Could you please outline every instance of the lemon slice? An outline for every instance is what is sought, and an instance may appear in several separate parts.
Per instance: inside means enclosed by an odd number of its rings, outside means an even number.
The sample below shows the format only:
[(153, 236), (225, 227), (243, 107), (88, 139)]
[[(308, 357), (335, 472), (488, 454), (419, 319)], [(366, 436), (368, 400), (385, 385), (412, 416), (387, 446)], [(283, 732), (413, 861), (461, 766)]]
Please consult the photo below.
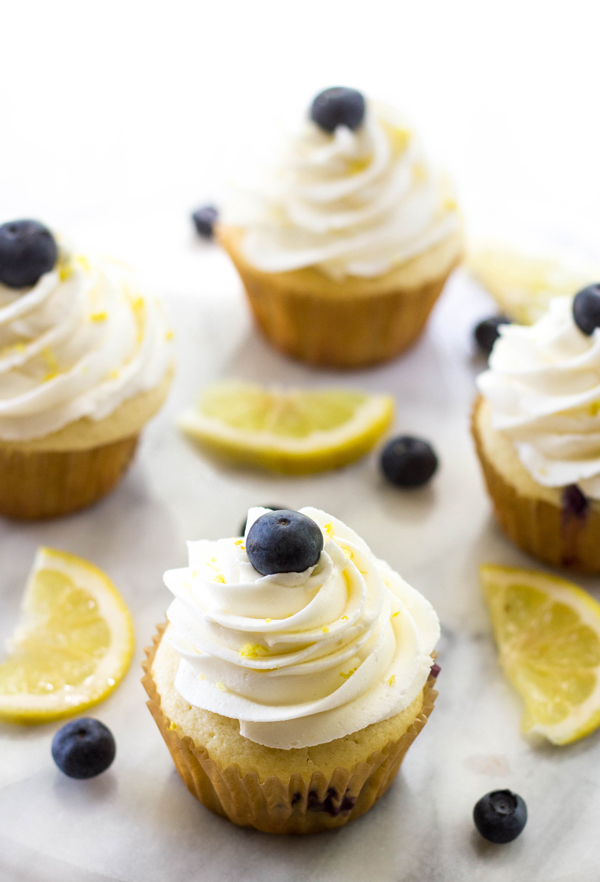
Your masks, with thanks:
[(19, 623), (10, 642), (10, 656), (0, 666), (0, 720), (23, 723), (41, 723), (78, 713), (107, 697), (124, 677), (132, 657), (134, 645), (133, 625), (129, 611), (114, 585), (103, 572), (87, 561), (65, 552), (40, 547), (37, 553), (24, 595)]
[(180, 428), (210, 451), (242, 465), (256, 466), (287, 474), (307, 474), (346, 465), (368, 452), (388, 427), (394, 415), (394, 403), (392, 397), (347, 390), (281, 390), (241, 383), (225, 383), (207, 387), (197, 407), (186, 410), (179, 419)]
[(562, 579), (535, 571), (501, 566), (485, 565), (480, 568), (481, 580), (489, 606), (501, 663), (510, 682), (519, 691), (526, 704), (522, 725), (524, 732), (539, 733), (555, 744), (567, 744), (588, 734), (600, 725), (600, 605), (576, 585)]
[(545, 312), (551, 299), (556, 296), (572, 296), (582, 288), (600, 278), (600, 267), (587, 265), (570, 253), (546, 255), (521, 252), (506, 245), (490, 244), (474, 249), (468, 258), (467, 267), (472, 276), (494, 297), (502, 312), (515, 321), (524, 324), (532, 324)]

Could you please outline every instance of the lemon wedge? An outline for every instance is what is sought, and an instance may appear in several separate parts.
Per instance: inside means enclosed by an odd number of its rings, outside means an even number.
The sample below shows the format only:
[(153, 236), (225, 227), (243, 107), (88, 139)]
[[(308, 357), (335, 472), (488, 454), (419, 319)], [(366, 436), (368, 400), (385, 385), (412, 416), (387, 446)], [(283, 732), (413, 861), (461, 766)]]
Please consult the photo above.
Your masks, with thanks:
[(369, 451), (391, 423), (394, 413), (394, 403), (392, 397), (342, 389), (331, 390), (271, 389), (246, 383), (225, 383), (207, 387), (196, 408), (189, 408), (179, 418), (180, 428), (207, 449), (238, 464), (259, 467), (286, 474), (301, 475), (346, 465)]
[(600, 725), (600, 605), (580, 588), (565, 580), (536, 571), (501, 566), (485, 565), (480, 568), (480, 577), (490, 611), (501, 664), (509, 680), (524, 698), (525, 706), (522, 728), (524, 732), (541, 734), (555, 744), (567, 744), (587, 735)]
[(503, 313), (513, 320), (522, 324), (532, 324), (545, 312), (551, 299), (556, 296), (571, 296), (600, 277), (600, 267), (588, 265), (570, 253), (547, 255), (522, 252), (507, 245), (490, 243), (473, 249), (467, 261), (467, 270), (494, 298)]
[(99, 569), (87, 561), (68, 553), (47, 548), (39, 548), (23, 597), (20, 620), (10, 642), (10, 655), (0, 666), (0, 720), (22, 723), (41, 723), (76, 714), (106, 698), (122, 680), (130, 664), (134, 647), (133, 623), (125, 603), (110, 579)]

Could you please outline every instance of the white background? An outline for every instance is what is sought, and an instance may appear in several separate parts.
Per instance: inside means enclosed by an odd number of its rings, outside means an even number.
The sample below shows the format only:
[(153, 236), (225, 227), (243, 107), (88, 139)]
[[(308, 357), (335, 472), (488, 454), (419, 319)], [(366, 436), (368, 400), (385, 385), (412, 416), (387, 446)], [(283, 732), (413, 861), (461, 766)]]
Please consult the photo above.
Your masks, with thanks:
[[(179, 370), (167, 407), (148, 428), (137, 460), (119, 488), (101, 504), (77, 516), (46, 524), (0, 524), (0, 638), (10, 634), (28, 568), (40, 543), (82, 554), (109, 572), (133, 610), (139, 649), (124, 684), (94, 712), (116, 732), (119, 753), (112, 769), (92, 782), (71, 782), (55, 770), (48, 750), (56, 724), (36, 728), (0, 727), (0, 877), (3, 882), (164, 882), (169, 879), (209, 882), (359, 882), (372, 878), (378, 882), (598, 882), (600, 795), (599, 734), (562, 750), (531, 745), (519, 735), (520, 705), (499, 670), (476, 574), (479, 561), (532, 565), (494, 527), (467, 431), (478, 361), (473, 355), (469, 332), (476, 317), (492, 308), (486, 298), (457, 274), (419, 344), (395, 364), (342, 376), (307, 369), (277, 356), (252, 330), (237, 278), (222, 253), (194, 241), (188, 211), (207, 199), (219, 199), (230, 176), (267, 142), (273, 120), (301, 114), (315, 92), (331, 84), (350, 84), (406, 110), (431, 150), (453, 171), (472, 234), (497, 221), (509, 234), (525, 214), (546, 222), (555, 239), (585, 233), (593, 248), (600, 195), (599, 14), (592, 2), (350, 2), (91, 2), (0, 2), (0, 220), (32, 215), (65, 232), (75, 242), (108, 247), (139, 266), (172, 304)], [(144, 704), (139, 678), (142, 651), (169, 601), (160, 577), (165, 568), (184, 565), (186, 539), (231, 535), (255, 503), (314, 504), (342, 517), (434, 603), (442, 622), (440, 697), (434, 715), (410, 754), (397, 783), (376, 809), (339, 834), (289, 841), (237, 829), (204, 810), (185, 792)], [(205, 382), (225, 376), (317, 384), (339, 382), (391, 393), (399, 400), (396, 428), (433, 439), (442, 465), (432, 485), (410, 496), (383, 484), (373, 456), (347, 469), (295, 481), (214, 467), (176, 433), (173, 419)], [(472, 829), (471, 807), (484, 792), (509, 786), (525, 796), (531, 816), (523, 837), (505, 849), (487, 846)], [(599, 580), (584, 580), (595, 591)]]
[[(225, 180), (270, 121), (291, 110), (299, 113), (317, 91), (330, 84), (350, 84), (402, 108), (417, 125), (429, 146), (455, 174), (468, 216), (475, 219), (480, 209), (499, 212), (524, 201), (592, 218), (600, 206), (599, 11), (593, 0), (412, 0), (308, 0), (293, 4), (278, 0), (172, 0), (163, 3), (152, 0), (19, 0), (2, 0), (0, 26), (0, 218), (33, 215), (72, 230), (87, 219), (127, 217), (165, 206), (184, 212), (206, 198), (219, 197)], [(155, 245), (160, 248), (161, 230), (155, 230)]]

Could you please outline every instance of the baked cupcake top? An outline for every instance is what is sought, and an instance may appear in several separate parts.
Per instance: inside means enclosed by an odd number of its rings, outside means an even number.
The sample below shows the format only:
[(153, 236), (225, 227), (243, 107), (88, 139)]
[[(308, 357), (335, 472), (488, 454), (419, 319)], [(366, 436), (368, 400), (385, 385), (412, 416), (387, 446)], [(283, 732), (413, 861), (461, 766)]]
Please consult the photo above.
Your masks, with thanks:
[(248, 262), (263, 271), (277, 273), (314, 266), (332, 278), (342, 279), (347, 276), (371, 278), (381, 276), (423, 253), (460, 229), (460, 220), (450, 182), (432, 168), (414, 131), (400, 114), (386, 106), (367, 99), (353, 89), (328, 89), (317, 97), (301, 130), (289, 138), (275, 171), (260, 186), (242, 195), (224, 214), (224, 223), (244, 228), (242, 251)]
[[(174, 688), (193, 706), (240, 720), (240, 735), (271, 748), (291, 749), (329, 742), (399, 713), (413, 702), (427, 681), (432, 664), (431, 654), (439, 636), (439, 622), (431, 605), (384, 562), (376, 558), (362, 539), (342, 522), (312, 507), (296, 512), (273, 512), (255, 507), (249, 511), (245, 537), (188, 543), (189, 566), (165, 573), (165, 583), (175, 597), (167, 612), (170, 624), (165, 637), (181, 657)], [(284, 557), (293, 566), (284, 540), (271, 542), (271, 532), (285, 529), (294, 539), (299, 536), (301, 572), (272, 572), (286, 567)]]
[[(131, 274), (120, 265), (108, 261), (94, 260), (49, 246), (36, 271), (35, 252), (39, 247), (40, 229), (50, 236), (50, 232), (36, 222), (21, 221), (0, 226), (0, 440), (21, 442), (47, 436), (84, 417), (100, 422), (127, 400), (158, 385), (172, 366), (171, 335), (159, 300), (140, 293)], [(33, 224), (34, 230), (23, 231), (22, 224)], [(14, 228), (13, 241), (1, 241), (10, 237), (10, 227)], [(27, 274), (27, 266), (32, 267), (35, 278)]]
[(507, 434), (513, 442), (523, 465), (535, 481), (546, 487), (560, 487), (577, 484), (586, 496), (600, 500), (600, 328), (591, 326), (584, 332), (575, 320), (574, 298), (558, 297), (551, 301), (547, 312), (532, 326), (502, 325), (491, 355), (488, 370), (479, 376), (477, 383), (480, 392), (490, 403), (492, 427)]

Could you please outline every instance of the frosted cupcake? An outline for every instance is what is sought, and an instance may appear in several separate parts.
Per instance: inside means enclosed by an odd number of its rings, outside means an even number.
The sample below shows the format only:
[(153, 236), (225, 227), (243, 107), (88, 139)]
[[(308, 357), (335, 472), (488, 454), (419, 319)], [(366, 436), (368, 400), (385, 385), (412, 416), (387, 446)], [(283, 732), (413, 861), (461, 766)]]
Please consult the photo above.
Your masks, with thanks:
[(280, 350), (311, 363), (349, 368), (383, 361), (398, 355), (417, 339), (449, 275), (461, 256), (463, 245), (461, 222), (450, 182), (431, 168), (418, 138), (401, 115), (388, 107), (366, 100), (356, 90), (337, 88), (323, 91), (313, 102), (310, 118), (290, 141), (270, 179), (226, 210), (217, 233), (242, 278), (256, 321), (269, 340)]
[(439, 636), (439, 622), (430, 604), (372, 552), (351, 529), (323, 512), (309, 507), (299, 512), (250, 509), (245, 538), (189, 542), (189, 567), (165, 573), (165, 582), (175, 597), (145, 665), (149, 707), (187, 787), (205, 806), (237, 824), (275, 833), (310, 833), (341, 826), (365, 813), (389, 787), (406, 752), (428, 719), (436, 696), (432, 653)]
[(548, 312), (532, 326), (503, 325), (491, 355), (489, 369), (478, 378), (480, 396), (474, 410), (473, 431), (487, 486), (499, 521), (506, 533), (524, 550), (549, 563), (591, 573), (600, 573), (600, 295), (595, 285), (572, 297), (558, 297), (550, 302)]
[(167, 393), (172, 371), (171, 335), (159, 302), (141, 293), (128, 273), (114, 263), (93, 261), (59, 250), (50, 231), (35, 221), (19, 221), (0, 225), (0, 514), (17, 518), (38, 519), (71, 513), (97, 501), (116, 485), (133, 456), (142, 426), (157, 412)]

